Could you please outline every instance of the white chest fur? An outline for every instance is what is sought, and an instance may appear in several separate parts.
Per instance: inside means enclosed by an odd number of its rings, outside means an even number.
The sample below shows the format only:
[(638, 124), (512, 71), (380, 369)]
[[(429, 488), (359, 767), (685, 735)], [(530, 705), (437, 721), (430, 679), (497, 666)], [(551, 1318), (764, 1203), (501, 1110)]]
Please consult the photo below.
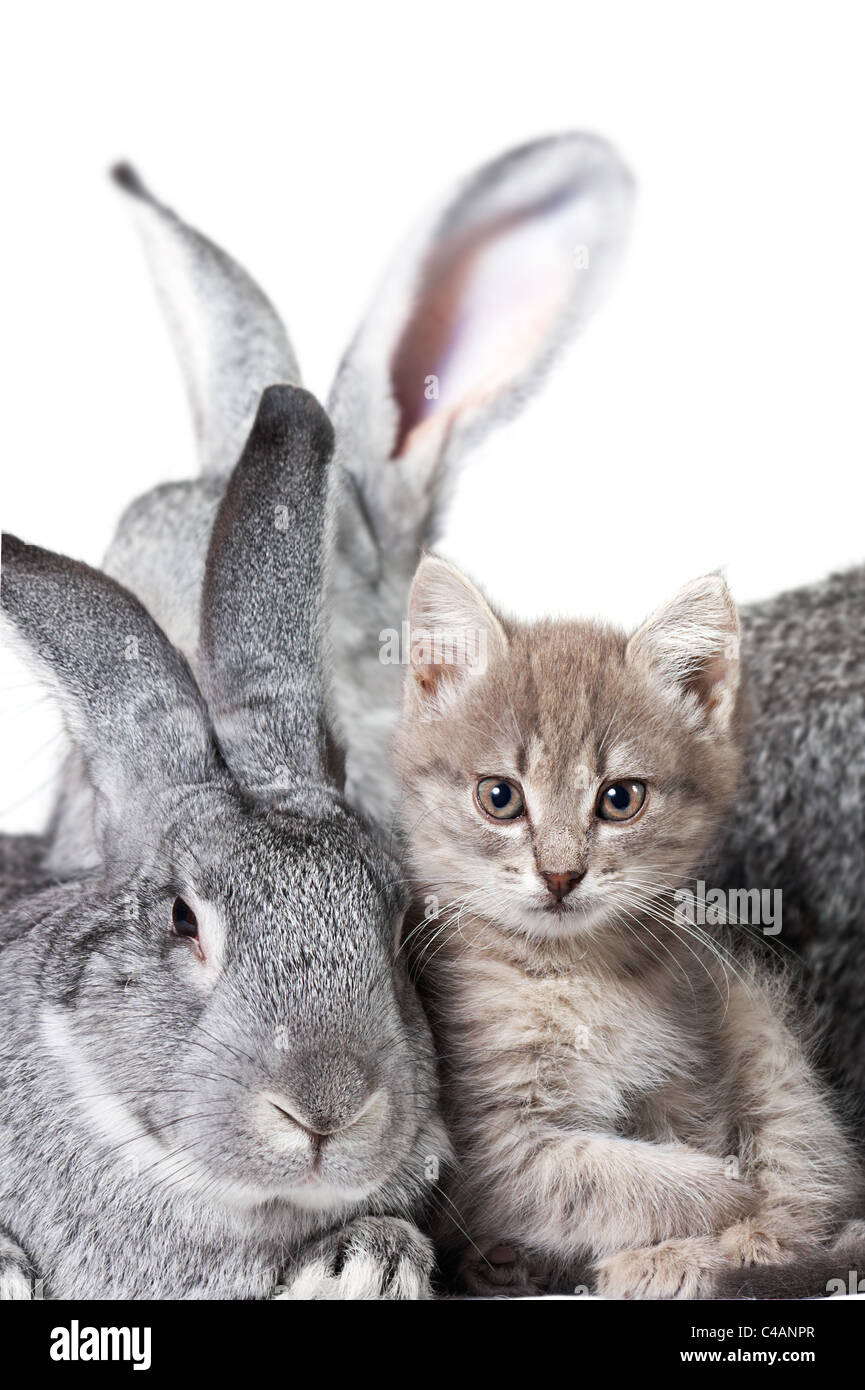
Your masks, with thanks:
[(499, 1111), (499, 1122), (518, 1125), (534, 1135), (588, 1128), (661, 1139), (693, 1137), (694, 1128), (709, 1121), (700, 1097), (701, 1079), (711, 1064), (712, 1027), (686, 983), (669, 971), (635, 973), (598, 970), (576, 960), (560, 967), (536, 966), (484, 940), (473, 939), (439, 967), (436, 991), (445, 1025), (450, 1066), (454, 1074), (458, 1127)]

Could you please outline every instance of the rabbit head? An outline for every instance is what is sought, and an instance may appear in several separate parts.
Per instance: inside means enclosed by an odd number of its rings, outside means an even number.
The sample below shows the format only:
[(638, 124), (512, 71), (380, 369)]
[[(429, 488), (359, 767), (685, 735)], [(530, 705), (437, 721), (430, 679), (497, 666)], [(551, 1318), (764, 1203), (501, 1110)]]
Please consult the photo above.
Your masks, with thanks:
[(221, 501), (207, 557), (198, 679), (139, 602), (106, 575), (6, 536), (3, 553), (3, 609), (14, 631), (55, 692), (96, 792), (100, 872), (79, 884), (44, 973), (44, 1040), (74, 1079), (76, 1096), (104, 1136), (147, 1159), (161, 1175), (240, 1205), (277, 1201), (321, 1213), (400, 1192), (403, 1203), (422, 1189), (424, 1154), (439, 1143), (430, 1037), (396, 951), (406, 901), (397, 866), (340, 798), (327, 773), (319, 624), (331, 425), (313, 398), (299, 388), (275, 387), (264, 393), (250, 439)]

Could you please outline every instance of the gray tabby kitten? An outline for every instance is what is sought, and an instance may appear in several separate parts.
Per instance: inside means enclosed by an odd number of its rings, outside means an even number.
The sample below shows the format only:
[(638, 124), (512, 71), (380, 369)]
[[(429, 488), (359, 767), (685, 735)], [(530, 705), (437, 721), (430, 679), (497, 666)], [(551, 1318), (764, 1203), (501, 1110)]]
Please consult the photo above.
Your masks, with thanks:
[(729, 1268), (782, 1262), (829, 1243), (850, 1211), (859, 1180), (853, 1155), (792, 1027), (784, 986), (674, 917), (673, 894), (703, 857), (735, 790), (746, 736), (737, 613), (725, 585), (717, 575), (695, 581), (632, 635), (586, 622), (506, 623), (452, 565), (432, 556), (421, 563), (411, 594), (412, 660), (398, 739), (403, 827), (428, 914), (415, 933), (418, 960), (444, 1065), (447, 1114), (463, 1172), (453, 1197), (472, 1245), (461, 1253), (462, 1280), (471, 1288), (522, 1287), (543, 1264), (561, 1278), (591, 1263), (602, 1294), (628, 1297), (706, 1297)]

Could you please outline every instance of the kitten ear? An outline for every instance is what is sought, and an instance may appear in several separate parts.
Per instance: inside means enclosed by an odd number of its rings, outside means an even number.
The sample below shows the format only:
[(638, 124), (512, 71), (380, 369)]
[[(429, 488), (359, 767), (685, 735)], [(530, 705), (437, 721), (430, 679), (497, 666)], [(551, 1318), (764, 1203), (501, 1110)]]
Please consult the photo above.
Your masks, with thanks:
[(630, 639), (626, 651), (626, 661), (649, 669), (673, 693), (690, 701), (703, 723), (719, 731), (730, 726), (740, 682), (738, 610), (721, 575), (711, 574), (690, 582), (665, 606), (655, 611)]
[(453, 565), (437, 556), (427, 555), (422, 559), (414, 578), (409, 599), (410, 655), (412, 678), (410, 686), (428, 715), (434, 709), (442, 709), (463, 687), (465, 682), (486, 670), (491, 659), (506, 652), (508, 644), (502, 624), (477, 588)]

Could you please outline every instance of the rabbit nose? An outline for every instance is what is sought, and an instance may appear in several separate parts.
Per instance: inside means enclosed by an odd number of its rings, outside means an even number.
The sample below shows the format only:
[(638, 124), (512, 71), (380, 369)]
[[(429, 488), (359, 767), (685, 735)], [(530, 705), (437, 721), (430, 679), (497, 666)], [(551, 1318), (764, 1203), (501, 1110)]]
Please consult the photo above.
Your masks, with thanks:
[(542, 875), (550, 891), (559, 902), (572, 891), (584, 876), (585, 870), (574, 871), (552, 872), (542, 871)]
[(266, 1097), (270, 1104), (283, 1118), (310, 1138), (318, 1150), (330, 1136), (349, 1130), (375, 1108), (381, 1093), (377, 1091), (367, 1096), (347, 1114), (342, 1112), (337, 1115), (316, 1115), (314, 1118), (301, 1112), (298, 1106), (281, 1095), (270, 1094)]
[(269, 1096), (270, 1103), (281, 1116), (312, 1139), (314, 1146), (318, 1148), (331, 1133), (335, 1132), (335, 1128), (323, 1129), (315, 1126), (307, 1120), (302, 1118), (291, 1108), (287, 1102), (281, 1099), (278, 1101)]

